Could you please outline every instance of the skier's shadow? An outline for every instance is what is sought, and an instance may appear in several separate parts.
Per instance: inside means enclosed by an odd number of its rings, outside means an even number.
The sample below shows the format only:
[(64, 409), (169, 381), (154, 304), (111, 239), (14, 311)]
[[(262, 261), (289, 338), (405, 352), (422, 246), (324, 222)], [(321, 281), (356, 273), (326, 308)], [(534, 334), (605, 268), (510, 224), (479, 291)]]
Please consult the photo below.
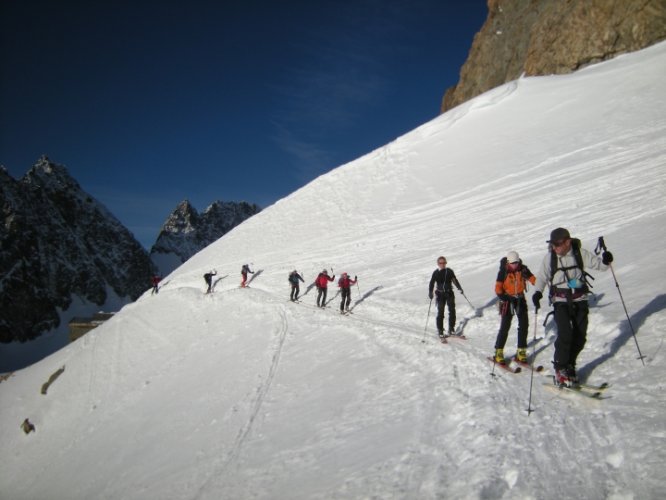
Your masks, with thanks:
[(305, 292), (299, 296), (302, 297), (303, 297), (308, 294), (311, 290), (311, 289), (315, 287), (315, 283), (311, 283), (307, 288)]
[(263, 269), (260, 269), (256, 271), (248, 281), (246, 285), (250, 285), (257, 277), (263, 273)]
[[(583, 366), (578, 370), (581, 380), (586, 380), (593, 372), (597, 367), (605, 363), (606, 361), (615, 356), (622, 347), (634, 337), (628, 320), (624, 319), (620, 324), (620, 333), (613, 341), (608, 352)], [(631, 315), (631, 323), (637, 335), (643, 324), (651, 315), (666, 309), (666, 294), (661, 294), (654, 298), (647, 304), (637, 312)]]
[(213, 283), (211, 290), (212, 291), (214, 291), (216, 286), (217, 286), (218, 282), (219, 282), (228, 277), (228, 275), (226, 275), (221, 277), (220, 277), (216, 279)]
[(355, 301), (353, 306), (349, 310), (352, 311), (360, 304), (377, 291), (383, 288), (383, 285), (379, 285), (370, 290), (364, 294), (357, 300)]
[(325, 306), (327, 306), (337, 298), (340, 294), (340, 290), (338, 289), (336, 293), (333, 297), (329, 299), (325, 302)]

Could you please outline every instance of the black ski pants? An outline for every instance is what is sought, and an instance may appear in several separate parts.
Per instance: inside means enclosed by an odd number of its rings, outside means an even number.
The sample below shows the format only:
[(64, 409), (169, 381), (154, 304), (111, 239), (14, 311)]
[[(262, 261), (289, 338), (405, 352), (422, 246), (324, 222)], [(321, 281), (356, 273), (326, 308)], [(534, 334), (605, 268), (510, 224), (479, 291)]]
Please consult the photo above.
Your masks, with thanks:
[(340, 305), (340, 311), (349, 310), (349, 306), (351, 301), (351, 292), (350, 288), (341, 288), (341, 295), (342, 297)]
[(325, 287), (318, 287), (317, 302), (317, 306), (322, 307), (326, 306), (327, 288)]
[(554, 316), (558, 331), (555, 343), (554, 365), (556, 369), (560, 369), (568, 367), (575, 368), (578, 355), (583, 349), (586, 342), (586, 337), (588, 325), (588, 318), (589, 308), (587, 300), (568, 303), (566, 302), (556, 302), (554, 305)]
[(528, 315), (528, 308), (524, 297), (520, 297), (506, 302), (503, 301), (500, 308), (501, 320), (498, 334), (496, 340), (495, 349), (503, 349), (506, 343), (512, 322), (513, 316), (517, 316), (518, 322), (518, 337), (517, 348), (526, 348), (529, 324)]
[(291, 285), (291, 289), (290, 300), (294, 301), (299, 299), (298, 298), (300, 289), (298, 283)]
[(436, 320), (436, 325), (439, 333), (443, 332), (444, 308), (448, 306), (449, 315), (448, 317), (449, 331), (454, 331), (456, 322), (456, 318), (455, 299), (453, 291), (449, 291), (445, 292), (436, 292), (438, 314)]

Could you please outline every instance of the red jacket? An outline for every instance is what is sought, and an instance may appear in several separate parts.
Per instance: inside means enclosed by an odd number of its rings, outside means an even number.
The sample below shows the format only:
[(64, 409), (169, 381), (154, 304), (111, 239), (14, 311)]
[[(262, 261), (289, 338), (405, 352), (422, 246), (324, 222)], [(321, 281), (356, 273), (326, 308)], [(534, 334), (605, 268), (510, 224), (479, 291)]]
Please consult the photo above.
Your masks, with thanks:
[(327, 288), (328, 281), (329, 282), (334, 281), (335, 275), (333, 277), (329, 277), (329, 276), (323, 273), (320, 273), (317, 278), (315, 282), (316, 286), (319, 288)]
[(349, 276), (342, 276), (338, 282), (338, 286), (341, 288), (350, 288), (350, 286), (356, 284), (356, 281), (351, 279)]

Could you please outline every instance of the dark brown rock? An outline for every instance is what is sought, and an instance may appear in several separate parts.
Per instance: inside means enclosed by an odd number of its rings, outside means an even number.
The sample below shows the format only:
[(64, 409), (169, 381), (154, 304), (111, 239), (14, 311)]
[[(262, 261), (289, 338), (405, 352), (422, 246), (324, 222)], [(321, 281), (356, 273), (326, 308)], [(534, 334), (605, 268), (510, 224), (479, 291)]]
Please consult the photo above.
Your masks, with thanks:
[(443, 112), (488, 90), (526, 74), (532, 76), (569, 73), (588, 64), (602, 61), (623, 53), (635, 51), (666, 39), (666, 0), (488, 0), (489, 13), (487, 20), (475, 37), (467, 60), (461, 70), (459, 83), (446, 91), (442, 105)]

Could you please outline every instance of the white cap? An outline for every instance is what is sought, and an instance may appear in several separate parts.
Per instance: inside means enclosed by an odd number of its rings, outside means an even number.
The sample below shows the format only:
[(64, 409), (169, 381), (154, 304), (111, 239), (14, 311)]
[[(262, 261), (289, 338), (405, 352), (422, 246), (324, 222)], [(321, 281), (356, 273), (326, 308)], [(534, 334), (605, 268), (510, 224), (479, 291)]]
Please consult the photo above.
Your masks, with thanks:
[(518, 253), (515, 251), (509, 251), (507, 254), (507, 262), (510, 263), (515, 263), (519, 261), (520, 259)]

